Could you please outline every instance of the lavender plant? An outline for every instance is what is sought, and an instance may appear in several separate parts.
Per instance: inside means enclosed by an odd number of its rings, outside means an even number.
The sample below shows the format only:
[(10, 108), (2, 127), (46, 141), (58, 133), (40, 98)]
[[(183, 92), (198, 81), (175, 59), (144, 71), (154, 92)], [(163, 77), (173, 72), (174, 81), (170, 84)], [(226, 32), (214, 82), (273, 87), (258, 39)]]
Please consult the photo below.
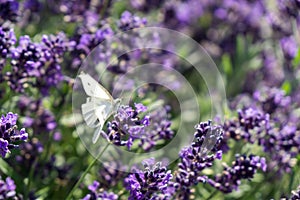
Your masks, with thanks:
[[(300, 160), (299, 92), (300, 42), (299, 36), (300, 24), (300, 0), (174, 0), (168, 1), (146, 0), (104, 1), (52, 0), (0, 0), (0, 99), (2, 116), (0, 120), (0, 199), (171, 199), (296, 199), (300, 198), (299, 188)], [(179, 111), (176, 99), (162, 88), (153, 84), (143, 85), (131, 98), (128, 104), (120, 106), (105, 123), (102, 133), (101, 142), (107, 143), (98, 154), (99, 161), (111, 145), (123, 151), (145, 155), (153, 153), (170, 144), (175, 137), (192, 138), (189, 144), (168, 152), (179, 157), (174, 161), (146, 159), (139, 168), (139, 163), (125, 166), (118, 152), (114, 152), (106, 162), (100, 163), (85, 150), (76, 134), (77, 116), (73, 116), (70, 98), (78, 70), (97, 46), (97, 59), (107, 65), (106, 75), (99, 80), (105, 82), (110, 92), (120, 77), (125, 76), (140, 65), (148, 63), (162, 64), (166, 70), (176, 69), (194, 88), (201, 109), (194, 133), (190, 132), (180, 137), (180, 128), (188, 129), (193, 127), (179, 127), (181, 117), (188, 121), (195, 117), (184, 110)], [(155, 26), (179, 31), (194, 39), (208, 52), (222, 73), (226, 90), (228, 106), (224, 105), (222, 116), (211, 116), (209, 103), (215, 103), (219, 99), (207, 99), (204, 81), (195, 75), (190, 63), (181, 61), (178, 57), (188, 58), (190, 50), (183, 45), (168, 44), (168, 49), (176, 50), (181, 55), (175, 55), (163, 49), (136, 49), (116, 58), (116, 54), (139, 43), (144, 36), (138, 33), (138, 28)], [(106, 42), (118, 33), (129, 31), (119, 42)], [(153, 43), (164, 45), (164, 38), (153, 32)], [(130, 89), (135, 86), (136, 80), (132, 79), (125, 87)], [(153, 80), (164, 79), (157, 72)], [(160, 108), (152, 107), (158, 102), (164, 102)], [(113, 156), (120, 157), (117, 162)]]

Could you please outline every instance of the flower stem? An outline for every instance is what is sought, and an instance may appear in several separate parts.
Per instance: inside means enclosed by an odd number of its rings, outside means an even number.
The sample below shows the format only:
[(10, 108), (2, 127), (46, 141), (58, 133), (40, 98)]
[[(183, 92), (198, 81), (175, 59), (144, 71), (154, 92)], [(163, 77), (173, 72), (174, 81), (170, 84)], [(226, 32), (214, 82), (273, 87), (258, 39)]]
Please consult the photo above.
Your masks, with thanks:
[(38, 162), (38, 159), (36, 158), (33, 163), (30, 170), (28, 178), (27, 189), (25, 189), (25, 199), (29, 198), (28, 197), (28, 195), (31, 189), (31, 183), (33, 176), (35, 170)]
[(218, 190), (214, 190), (210, 195), (207, 199), (206, 197), (206, 200), (210, 200), (211, 199), (217, 194)]
[(80, 177), (69, 193), (66, 199), (66, 200), (70, 200), (75, 190), (79, 185), (85, 177), (90, 170), (95, 164), (100, 157), (101, 159), (101, 157), (109, 146), (110, 144), (111, 143), (107, 143), (103, 150), (101, 151), (97, 157), (95, 157), (95, 158), (89, 165)]

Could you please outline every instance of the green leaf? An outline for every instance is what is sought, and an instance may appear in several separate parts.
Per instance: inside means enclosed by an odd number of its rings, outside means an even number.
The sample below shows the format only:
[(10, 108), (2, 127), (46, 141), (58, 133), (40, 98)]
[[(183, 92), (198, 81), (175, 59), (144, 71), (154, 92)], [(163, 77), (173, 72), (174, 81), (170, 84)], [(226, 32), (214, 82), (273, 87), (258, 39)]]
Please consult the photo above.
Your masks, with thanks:
[(1, 172), (2, 172), (6, 175), (12, 177), (13, 175), (13, 171), (11, 167), (1, 158), (0, 161), (0, 168)]
[(230, 56), (228, 54), (224, 54), (222, 57), (222, 61), (220, 62), (222, 62), (222, 66), (224, 71), (226, 75), (231, 75), (233, 70), (232, 68), (232, 64)]
[(292, 87), (291, 89), (291, 85), (289, 81), (286, 81), (282, 84), (281, 89), (285, 91), (286, 94), (290, 94)]
[(293, 61), (293, 65), (295, 69), (296, 68), (300, 65), (300, 49), (299, 47), (298, 52)]

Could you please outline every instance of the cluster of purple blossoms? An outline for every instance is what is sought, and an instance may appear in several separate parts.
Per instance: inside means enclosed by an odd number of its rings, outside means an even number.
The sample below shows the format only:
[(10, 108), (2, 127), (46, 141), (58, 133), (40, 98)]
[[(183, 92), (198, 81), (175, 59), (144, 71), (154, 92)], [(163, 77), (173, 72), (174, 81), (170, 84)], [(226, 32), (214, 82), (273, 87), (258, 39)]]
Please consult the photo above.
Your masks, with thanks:
[(0, 25), (4, 24), (6, 21), (15, 22), (17, 21), (17, 17), (19, 16), (19, 2), (15, 0), (1, 0), (0, 3), (0, 8), (1, 6), (0, 13)]
[(300, 10), (300, 4), (299, 0), (286, 0), (288, 1), (281, 0), (277, 0), (278, 7), (280, 12), (288, 17), (294, 18), (299, 20), (300, 18), (300, 13), (299, 8)]
[(169, 114), (170, 110), (171, 109), (167, 106), (163, 107), (164, 108), (154, 110), (154, 111), (149, 114), (150, 121), (150, 125), (146, 127), (145, 132), (143, 135), (145, 137), (142, 137), (139, 146), (145, 150), (145, 151), (149, 151), (151, 149), (160, 142), (164, 142), (163, 141), (172, 139), (174, 135), (174, 131), (171, 128), (171, 123)]
[(241, 139), (251, 143), (254, 143), (262, 133), (268, 129), (269, 123), (269, 115), (264, 113), (261, 111), (253, 107), (248, 108), (240, 109), (236, 112), (238, 113), (238, 117), (231, 120), (228, 120), (224, 122), (223, 129), (225, 133), (224, 134), (224, 139), (222, 143), (222, 149), (225, 151), (229, 150), (229, 147), (227, 145), (227, 141), (230, 137), (231, 138), (235, 140), (241, 140)]
[(180, 161), (178, 165), (179, 171), (175, 172), (176, 176), (176, 181), (179, 185), (177, 194), (179, 199), (189, 199), (192, 193), (191, 188), (201, 182), (204, 183), (207, 181), (207, 176), (201, 173), (203, 170), (212, 166), (215, 159), (222, 159), (222, 151), (220, 150), (220, 146), (223, 136), (223, 132), (219, 126), (213, 126), (210, 120), (206, 122), (202, 122), (195, 126), (196, 131), (194, 135), (194, 142), (188, 147), (182, 149), (179, 155), (180, 157)]
[(36, 170), (33, 172), (39, 176), (45, 182), (51, 182), (51, 179), (55, 178), (58, 184), (65, 187), (67, 182), (69, 181), (69, 172), (71, 171), (72, 167), (73, 166), (67, 163), (64, 163), (60, 165), (57, 164), (57, 157), (53, 155), (51, 155), (47, 162), (38, 162), (34, 170)]
[(287, 107), (291, 104), (291, 100), (290, 96), (286, 96), (284, 91), (280, 89), (273, 87), (274, 88), (267, 87), (263, 87), (259, 90), (255, 91), (253, 95), (253, 99), (258, 103), (264, 112), (269, 114), (271, 115), (276, 112), (283, 112), (283, 113), (287, 111)]
[(299, 43), (295, 37), (293, 31), (295, 29), (299, 29), (300, 25), (299, 2), (296, 0), (282, 1), (284, 0), (277, 0), (277, 5), (278, 9), (277, 12), (272, 12), (268, 13), (268, 18), (269, 23), (274, 31), (274, 37), (279, 38), (279, 43), (282, 49), (283, 53), (285, 57), (288, 62), (283, 63), (290, 66), (289, 61), (293, 59), (297, 55), (299, 48)]
[(11, 164), (15, 163), (15, 161), (17, 162), (16, 167), (16, 171), (22, 172), (23, 174), (25, 169), (25, 173), (29, 173), (28, 172), (34, 163), (34, 162), (42, 153), (44, 149), (44, 148), (41, 142), (36, 138), (32, 138), (31, 140), (25, 143), (20, 144), (19, 150), (20, 148), (20, 154), (18, 155), (16, 155), (15, 159), (11, 159), (8, 161), (12, 163)]
[(0, 56), (1, 54), (0, 63), (0, 71), (1, 73), (0, 78), (0, 82), (4, 81), (2, 80), (3, 78), (2, 71), (6, 64), (6, 58), (10, 56), (11, 47), (16, 43), (16, 38), (13, 30), (5, 31), (1, 26), (0, 29)]
[[(51, 3), (51, 7), (54, 12), (58, 12), (64, 15), (64, 18), (63, 18), (65, 22), (70, 22), (83, 23), (87, 21), (86, 18), (90, 16), (88, 15), (93, 15), (95, 19), (90, 19), (90, 21), (99, 21), (100, 17), (104, 17), (107, 13), (106, 13), (113, 1), (107, 1), (109, 2), (101, 1), (79, 0), (74, 0), (70, 1), (66, 0), (60, 0), (55, 2), (55, 0), (48, 0), (48, 3)], [(103, 15), (103, 16), (100, 16), (100, 12)], [(105, 13), (101, 12), (105, 11)], [(85, 26), (84, 23), (83, 26)]]
[[(24, 127), (29, 127), (33, 128), (35, 133), (39, 134), (48, 133), (52, 131), (55, 131), (57, 127), (57, 123), (54, 116), (52, 112), (44, 108), (42, 104), (42, 100), (41, 99), (37, 100), (34, 100), (30, 98), (25, 96), (21, 96), (18, 102), (18, 108), (20, 109), (20, 113), (25, 116)], [(33, 114), (35, 114), (35, 117), (33, 117)]]
[[(133, 144), (133, 141), (140, 138), (140, 137), (144, 131), (146, 126), (150, 125), (150, 117), (147, 115), (141, 118), (137, 115), (146, 111), (146, 107), (144, 105), (140, 104), (135, 104), (135, 109), (129, 106), (122, 106), (118, 109), (117, 113), (114, 117), (114, 121), (108, 122), (107, 126), (107, 130), (104, 136), (106, 139), (116, 145), (121, 146), (125, 146), (125, 144), (129, 150)], [(128, 140), (124, 140), (127, 136)]]
[(39, 89), (43, 95), (47, 95), (51, 87), (56, 87), (63, 79), (60, 63), (65, 52), (70, 50), (74, 47), (74, 42), (70, 42), (63, 33), (61, 33), (55, 36), (43, 36), (42, 43), (33, 43), (29, 37), (30, 36), (21, 36), (19, 39), (19, 45), (11, 50), (12, 58), (11, 63), (12, 67), (11, 71), (10, 71), (5, 74), (5, 78), (8, 82), (9, 86), (14, 90), (18, 92), (24, 92), (26, 88), (30, 87), (35, 87)]
[[(79, 67), (81, 63), (92, 50), (103, 41), (108, 38), (113, 36), (115, 34), (114, 33), (111, 27), (107, 24), (99, 28), (95, 27), (96, 31), (90, 32), (92, 31), (82, 31), (82, 33), (78, 33), (78, 36), (75, 35), (74, 40), (76, 41), (76, 45), (73, 51), (71, 51), (71, 54), (73, 58), (71, 68), (77, 68)], [(110, 48), (108, 46), (107, 48), (103, 49), (103, 53), (98, 57), (100, 57), (102, 61), (106, 61), (107, 57), (109, 57), (110, 53), (108, 49)], [(107, 51), (109, 52), (104, 52)]]
[(297, 45), (297, 42), (295, 38), (291, 36), (287, 37), (283, 37), (280, 41), (280, 44), (285, 57), (289, 60), (291, 60), (295, 58), (299, 50), (299, 45)]
[(88, 188), (90, 191), (90, 193), (85, 196), (82, 200), (95, 200), (99, 199), (108, 200), (116, 200), (118, 199), (118, 195), (117, 195), (112, 192), (101, 191), (103, 190), (98, 188), (100, 187), (100, 183), (96, 181), (94, 181), (92, 185), (88, 186)]
[(30, 10), (32, 12), (37, 12), (41, 10), (42, 6), (43, 6), (41, 2), (37, 0), (25, 0), (23, 4), (24, 9), (26, 10)]
[(161, 162), (155, 163), (154, 159), (148, 159), (143, 162), (145, 169), (143, 170), (136, 169), (130, 174), (125, 179), (125, 183), (124, 183), (126, 187), (130, 192), (129, 200), (140, 199), (154, 199), (152, 200), (161, 199), (171, 199), (172, 195), (173, 195), (178, 184), (172, 182), (173, 176), (171, 170), (167, 170), (167, 168), (163, 166)]
[(107, 123), (107, 130), (104, 136), (109, 141), (116, 145), (123, 146), (127, 146), (128, 149), (130, 149), (135, 141), (139, 141), (138, 145), (146, 151), (148, 151), (158, 143), (158, 142), (166, 140), (171, 139), (173, 135), (173, 132), (170, 128), (171, 123), (168, 119), (168, 115), (166, 113), (161, 115), (155, 115), (160, 111), (153, 111), (151, 114), (147, 115), (147, 107), (139, 103), (135, 104), (135, 108), (128, 106), (121, 106), (115, 116), (113, 121)]
[(296, 200), (300, 199), (300, 184), (297, 189), (298, 190), (292, 191), (292, 194), (290, 198), (292, 200)]
[[(284, 171), (289, 172), (296, 163), (296, 157), (299, 151), (300, 138), (300, 134), (296, 124), (285, 120), (289, 119), (287, 115), (279, 117), (278, 113), (282, 114), (284, 109), (286, 109), (286, 102), (289, 102), (289, 97), (285, 97), (279, 92), (273, 93), (271, 89), (269, 94), (261, 95), (255, 94), (256, 100), (261, 104), (261, 108), (252, 106), (252, 107), (242, 109), (238, 111), (238, 118), (234, 118), (226, 121), (223, 126), (225, 133), (224, 141), (222, 144), (222, 149), (228, 150), (227, 141), (230, 138), (236, 140), (243, 140), (252, 144), (255, 143), (262, 147), (263, 151), (267, 153), (268, 163), (268, 169), (281, 172)], [(266, 112), (268, 110), (271, 114), (271, 115)]]
[(133, 8), (143, 12), (147, 12), (153, 9), (159, 8), (165, 1), (166, 0), (130, 0), (131, 5)]
[(285, 77), (284, 76), (284, 66), (280, 63), (276, 57), (274, 52), (265, 50), (262, 54), (263, 66), (260, 71), (257, 71), (257, 73), (261, 73), (263, 75), (262, 78), (261, 82), (263, 82), (266, 86), (270, 87), (279, 86), (283, 83)]
[(11, 149), (16, 148), (19, 146), (14, 143), (18, 141), (23, 141), (27, 140), (28, 136), (28, 133), (26, 133), (25, 128), (20, 129), (22, 130), (17, 130), (16, 122), (18, 117), (17, 114), (14, 114), (10, 112), (5, 116), (4, 114), (0, 119), (0, 153), (2, 157), (5, 157), (7, 153), (9, 153)]
[(3, 181), (1, 175), (0, 178), (0, 199), (18, 199), (16, 192), (16, 186), (13, 180), (9, 177), (8, 177), (4, 180)]
[(258, 156), (252, 156), (254, 155), (246, 156), (242, 155), (244, 156), (237, 155), (235, 160), (232, 164), (232, 166), (228, 166), (225, 164), (223, 172), (221, 174), (217, 175), (212, 179), (208, 179), (208, 183), (217, 189), (225, 193), (229, 193), (233, 191), (238, 189), (238, 187), (241, 183), (242, 178), (243, 179), (249, 179), (253, 178), (257, 171), (257, 169), (261, 169), (265, 172), (267, 167), (265, 158), (262, 158)]
[(187, 32), (193, 36), (197, 41), (201, 43), (210, 54), (214, 56), (220, 56), (225, 52), (231, 54), (235, 52), (236, 42), (236, 37), (240, 34), (247, 34), (252, 35), (255, 40), (262, 38), (263, 27), (261, 23), (261, 18), (265, 16), (266, 10), (265, 2), (261, 1), (236, 1), (232, 0), (210, 1), (189, 0), (185, 1), (177, 0), (172, 0), (164, 3), (161, 9), (162, 16), (162, 26)]
[(209, 3), (205, 2), (199, 3), (199, 1), (195, 0), (182, 1), (180, 0), (173, 0), (171, 1), (166, 1), (163, 6), (162, 10), (163, 16), (163, 22), (166, 27), (169, 27), (179, 29), (183, 28), (196, 22), (196, 20), (200, 18), (199, 17), (203, 15), (203, 10), (207, 7)]
[(276, 171), (283, 172), (290, 172), (297, 162), (297, 156), (299, 152), (300, 138), (300, 134), (295, 125), (287, 124), (279, 128), (272, 126), (271, 128), (264, 137), (260, 138), (259, 143), (263, 148), (265, 152), (269, 154), (270, 160), (268, 164), (268, 168)]
[(111, 161), (103, 164), (103, 166), (99, 171), (99, 181), (101, 184), (102, 188), (107, 189), (108, 189), (116, 185), (118, 185), (116, 184), (126, 176), (125, 171), (126, 171), (128, 167), (124, 165), (120, 162), (116, 161)]
[(143, 27), (147, 24), (147, 20), (145, 18), (141, 18), (138, 16), (134, 15), (128, 11), (124, 11), (126, 12), (123, 12), (118, 22), (118, 27), (123, 31), (131, 30), (131, 29)]
[[(98, 45), (106, 39), (111, 37), (116, 33), (113, 30), (113, 25), (111, 25), (105, 21), (98, 22), (97, 16), (92, 15), (88, 17), (94, 19), (89, 21), (95, 21), (95, 23), (87, 22), (82, 26), (76, 30), (76, 33), (73, 38), (76, 43), (76, 45), (73, 51), (70, 52), (73, 58), (71, 66), (74, 68), (78, 68), (80, 65), (83, 59), (85, 59), (88, 54), (96, 47), (99, 52), (99, 59), (103, 62), (109, 64), (112, 52), (112, 48), (108, 42), (104, 46), (103, 42), (100, 47)], [(121, 18), (114, 23), (118, 26), (119, 30), (124, 31), (145, 26), (147, 22), (146, 19), (140, 17), (129, 12), (130, 11), (126, 11), (121, 14)], [(129, 59), (122, 60), (123, 57), (117, 59), (129, 62)]]

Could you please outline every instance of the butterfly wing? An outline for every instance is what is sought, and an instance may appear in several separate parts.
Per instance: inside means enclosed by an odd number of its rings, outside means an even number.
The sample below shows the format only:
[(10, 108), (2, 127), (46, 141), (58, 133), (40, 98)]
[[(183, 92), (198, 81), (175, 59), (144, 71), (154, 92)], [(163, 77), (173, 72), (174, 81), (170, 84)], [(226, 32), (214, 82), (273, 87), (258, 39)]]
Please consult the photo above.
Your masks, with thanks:
[(86, 104), (82, 104), (82, 111), (83, 117), (88, 126), (92, 128), (97, 128), (94, 133), (92, 140), (93, 143), (95, 144), (99, 138), (106, 120), (109, 118), (112, 113), (116, 112), (116, 110), (119, 106), (120, 102), (120, 99), (114, 100), (108, 91), (103, 87), (94, 79), (89, 75), (83, 72), (79, 76), (82, 82), (83, 88), (88, 96)]
[(96, 143), (99, 137), (105, 122), (107, 119), (112, 113), (114, 104), (110, 100), (100, 99), (93, 97), (88, 97), (86, 103), (82, 104), (82, 110), (83, 118), (87, 125), (92, 128), (97, 128), (94, 134), (93, 139), (93, 143)]
[(113, 99), (109, 92), (103, 87), (94, 79), (88, 74), (87, 74), (83, 72), (78, 76), (80, 78), (83, 86), (83, 88), (87, 95), (91, 97), (95, 97), (100, 99), (104, 99), (113, 101)]

